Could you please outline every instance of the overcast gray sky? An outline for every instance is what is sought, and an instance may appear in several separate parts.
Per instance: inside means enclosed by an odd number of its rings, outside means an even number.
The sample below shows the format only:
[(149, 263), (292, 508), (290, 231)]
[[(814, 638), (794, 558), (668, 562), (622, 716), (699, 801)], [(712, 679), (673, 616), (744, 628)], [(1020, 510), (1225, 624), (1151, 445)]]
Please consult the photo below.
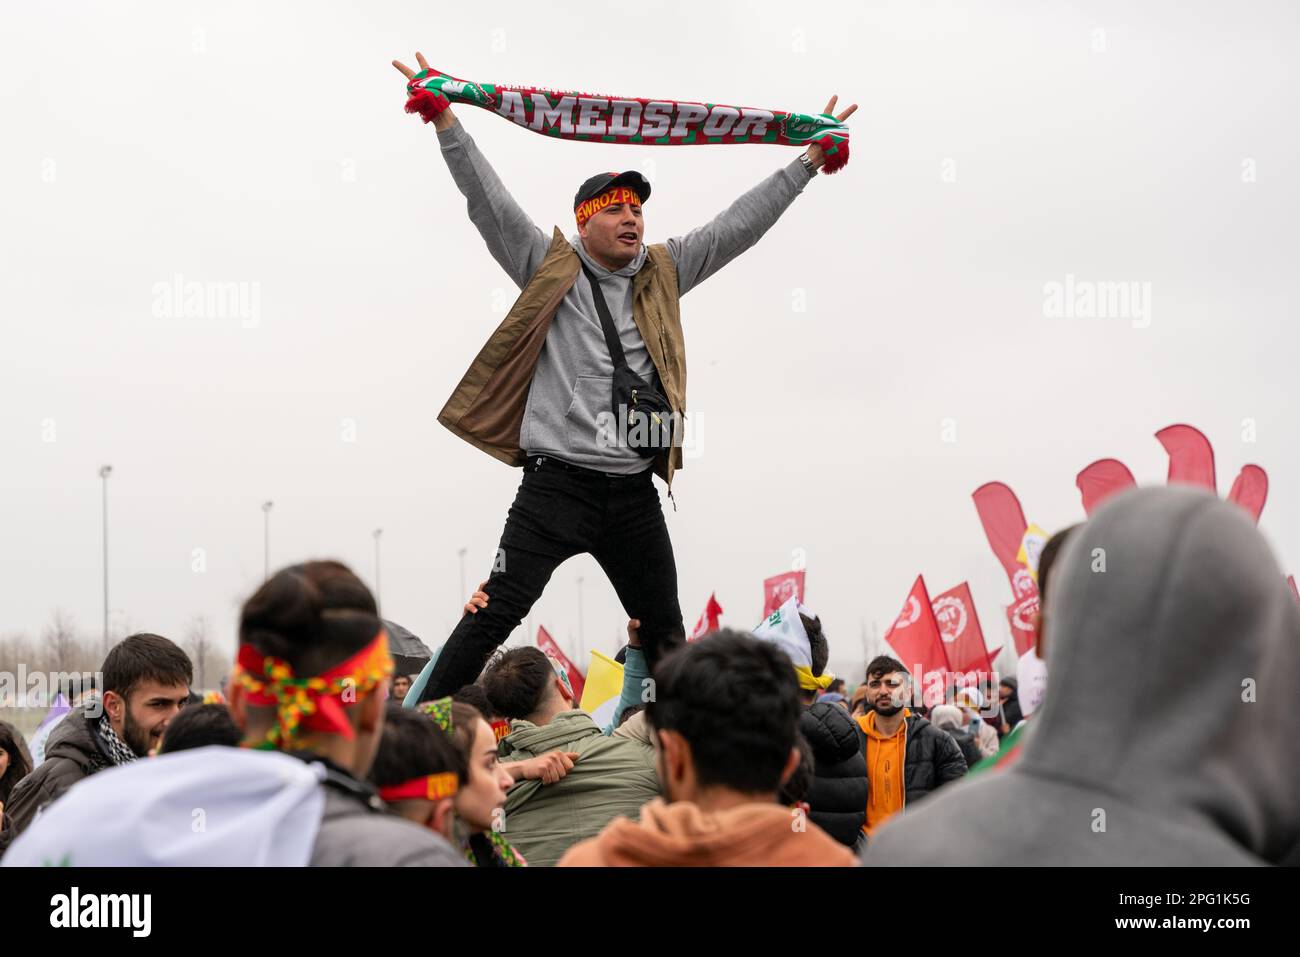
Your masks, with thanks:
[[(97, 637), (101, 614), (100, 464), (110, 463), (111, 605), (118, 625), (179, 637), (198, 614), (233, 648), (238, 605), (263, 578), (262, 502), (271, 498), (271, 563), (336, 556), (373, 582), (373, 530), (382, 526), (382, 610), (438, 645), (463, 602), (457, 551), (466, 548), (469, 583), (485, 578), (520, 475), (449, 434), (434, 417), (515, 292), (476, 235), (428, 128), (402, 111), (404, 83), (388, 63), (422, 50), (434, 66), (463, 78), (817, 112), (833, 92), (858, 103), (847, 170), (815, 179), (763, 242), (683, 299), (696, 449), (673, 485), (680, 510), (667, 509), (688, 629), (715, 589), (729, 623), (750, 628), (761, 615), (761, 580), (806, 554), (809, 605), (824, 617), (835, 666), (856, 681), (873, 621), (883, 635), (919, 571), (934, 593), (969, 580), (990, 645), (1006, 642), (1007, 583), (982, 534), (969, 494), (986, 480), (1010, 483), (1030, 519), (1050, 530), (1083, 517), (1074, 474), (1103, 455), (1123, 459), (1142, 483), (1164, 483), (1167, 460), (1152, 433), (1177, 421), (1199, 426), (1215, 445), (1221, 495), (1247, 461), (1266, 468), (1273, 490), (1260, 522), (1286, 570), (1300, 573), (1300, 464), (1295, 273), (1300, 257), (1296, 59), (1300, 18), (1293, 3), (647, 3), (594, 8), (590, 3), (161, 3), (7, 5), (0, 34), (0, 310), (0, 440), (0, 633), (37, 632), (58, 607)], [(650, 243), (689, 231), (797, 153), (782, 146), (649, 147), (555, 142), (477, 109), (458, 107), (461, 119), (536, 223), (572, 232), (571, 195), (595, 170), (640, 167), (655, 185), (645, 216)], [(586, 556), (562, 565), (532, 615), (572, 651), (578, 638), (578, 577), (583, 576), (585, 644), (612, 652), (626, 617), (598, 567)], [(1051, 318), (1046, 288), (1073, 280), (1150, 284), (1143, 316)], [(245, 312), (194, 318), (164, 299), (178, 281), (242, 284)]]

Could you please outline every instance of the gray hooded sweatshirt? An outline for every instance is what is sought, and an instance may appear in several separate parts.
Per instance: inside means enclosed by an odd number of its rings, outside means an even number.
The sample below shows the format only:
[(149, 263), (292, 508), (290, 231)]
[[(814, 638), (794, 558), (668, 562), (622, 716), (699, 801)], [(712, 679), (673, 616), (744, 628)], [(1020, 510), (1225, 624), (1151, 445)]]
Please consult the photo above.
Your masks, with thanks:
[(1106, 503), (1068, 540), (1056, 570), (1046, 621), (1048, 688), (1019, 762), (951, 787), (882, 827), (862, 856), (866, 865), (1235, 866), (1279, 862), (1300, 837), (1300, 713), (1294, 706), (1300, 676), (1300, 612), (1263, 537), (1240, 507), (1188, 486), (1131, 490)]
[[(634, 450), (599, 440), (598, 413), (610, 409), (613, 368), (589, 281), (582, 272), (557, 309), (536, 366), (521, 427), (520, 447), (528, 456), (544, 455), (608, 473), (631, 474), (649, 469), (651, 462)], [(469, 217), (480, 232), (491, 254), (520, 289), (525, 286), (545, 257), (552, 238), (536, 226), (514, 199), (459, 121), (438, 134), (442, 155), (467, 203)], [(759, 241), (812, 178), (796, 158), (754, 186), (708, 223), (681, 237), (668, 238), (666, 245), (676, 267), (680, 297)], [(644, 244), (633, 262), (616, 271), (607, 270), (589, 256), (578, 234), (569, 240), (584, 264), (591, 269), (606, 300), (629, 367), (644, 380), (650, 382), (654, 367), (633, 317), (632, 279), (648, 257)]]

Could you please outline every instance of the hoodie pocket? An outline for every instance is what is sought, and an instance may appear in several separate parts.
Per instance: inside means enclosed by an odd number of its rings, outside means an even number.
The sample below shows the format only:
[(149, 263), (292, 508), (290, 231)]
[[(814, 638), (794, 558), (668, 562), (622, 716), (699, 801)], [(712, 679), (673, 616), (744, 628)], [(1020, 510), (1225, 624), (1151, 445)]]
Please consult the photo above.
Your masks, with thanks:
[(598, 456), (608, 453), (611, 446), (617, 443), (617, 426), (612, 411), (612, 376), (583, 376), (577, 378), (571, 402), (565, 416), (565, 443), (570, 453)]

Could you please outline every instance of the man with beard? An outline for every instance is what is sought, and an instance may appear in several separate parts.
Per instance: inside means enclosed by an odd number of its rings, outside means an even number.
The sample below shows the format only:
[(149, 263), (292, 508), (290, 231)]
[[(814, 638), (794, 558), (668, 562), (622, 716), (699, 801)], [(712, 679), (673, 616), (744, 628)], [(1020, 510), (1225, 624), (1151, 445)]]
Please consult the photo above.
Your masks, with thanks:
[(44, 762), (15, 787), (5, 811), (13, 826), (5, 830), (5, 845), (29, 826), (39, 812), (82, 779), (105, 768), (125, 764), (148, 755), (160, 743), (164, 730), (189, 697), (193, 669), (187, 654), (171, 641), (156, 634), (135, 634), (112, 647), (102, 666), (102, 696), (92, 696), (84, 707), (67, 714), (51, 732), (46, 745)]
[(912, 678), (900, 661), (887, 656), (879, 656), (871, 661), (866, 670), (867, 698), (871, 711), (856, 720), (866, 734), (866, 761), (869, 790), (864, 831), (869, 834), (890, 816), (944, 784), (962, 778), (967, 770), (967, 762), (953, 738), (904, 706), (912, 691)]

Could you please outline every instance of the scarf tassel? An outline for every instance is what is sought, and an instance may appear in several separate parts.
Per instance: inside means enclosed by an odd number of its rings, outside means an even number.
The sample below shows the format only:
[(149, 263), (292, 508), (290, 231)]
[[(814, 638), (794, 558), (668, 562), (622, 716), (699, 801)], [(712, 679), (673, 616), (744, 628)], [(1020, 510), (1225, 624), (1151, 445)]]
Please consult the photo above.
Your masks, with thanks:
[(838, 139), (828, 134), (817, 141), (825, 157), (825, 161), (821, 171), (829, 175), (836, 173), (847, 165), (849, 158), (849, 142), (847, 138)]
[(450, 101), (444, 94), (424, 89), (413, 91), (405, 106), (405, 112), (419, 114), (425, 123), (431, 123), (450, 106)]

